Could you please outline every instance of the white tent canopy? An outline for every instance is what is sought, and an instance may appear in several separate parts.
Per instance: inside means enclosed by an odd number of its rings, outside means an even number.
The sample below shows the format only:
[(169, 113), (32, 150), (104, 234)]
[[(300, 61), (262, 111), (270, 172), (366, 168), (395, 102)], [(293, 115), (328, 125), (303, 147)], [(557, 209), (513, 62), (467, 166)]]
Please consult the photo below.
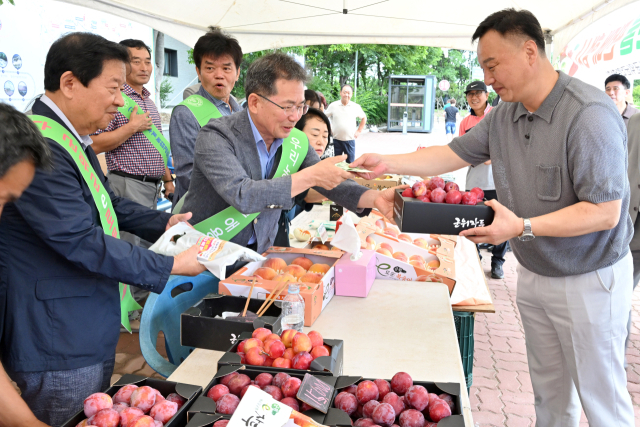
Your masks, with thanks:
[(536, 15), (544, 29), (555, 38), (555, 45), (561, 48), (578, 32), (597, 19), (633, 1), (627, 0), (538, 0), (529, 4), (504, 0), (481, 2), (465, 0), (447, 1), (403, 0), (162, 0), (61, 0), (121, 16), (149, 26), (191, 46), (211, 26), (217, 26), (234, 35), (239, 41), (245, 53), (272, 48), (302, 45), (353, 43), (422, 45), (428, 46), (472, 50), (471, 37), (477, 25), (490, 13), (506, 8), (527, 9)]

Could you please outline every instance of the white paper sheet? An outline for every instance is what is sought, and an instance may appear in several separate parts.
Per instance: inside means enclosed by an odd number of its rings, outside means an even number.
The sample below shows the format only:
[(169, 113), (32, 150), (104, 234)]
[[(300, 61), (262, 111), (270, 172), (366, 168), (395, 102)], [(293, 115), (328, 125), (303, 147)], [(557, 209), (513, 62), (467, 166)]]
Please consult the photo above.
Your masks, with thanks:
[(478, 260), (477, 250), (475, 244), (466, 238), (458, 235), (457, 244), (454, 251), (454, 256), (456, 271), (456, 285), (451, 296), (451, 301), (452, 305), (472, 305), (491, 304), (491, 299), (485, 281), (485, 275)]

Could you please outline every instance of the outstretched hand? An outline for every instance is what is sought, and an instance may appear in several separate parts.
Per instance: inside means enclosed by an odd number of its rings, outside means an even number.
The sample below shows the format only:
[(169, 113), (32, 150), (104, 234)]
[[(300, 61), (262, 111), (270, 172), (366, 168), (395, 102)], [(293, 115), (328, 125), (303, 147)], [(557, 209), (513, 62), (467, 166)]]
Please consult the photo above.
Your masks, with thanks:
[(170, 229), (173, 226), (179, 223), (180, 222), (185, 222), (192, 228), (193, 228), (189, 222), (188, 222), (191, 218), (192, 217), (192, 213), (190, 212), (186, 212), (188, 213), (172, 215), (167, 224), (165, 231)]
[(374, 179), (379, 176), (387, 172), (388, 168), (386, 164), (382, 155), (373, 153), (368, 153), (363, 155), (350, 164), (351, 167), (359, 167), (373, 171), (370, 173), (357, 173), (357, 175), (365, 179)]

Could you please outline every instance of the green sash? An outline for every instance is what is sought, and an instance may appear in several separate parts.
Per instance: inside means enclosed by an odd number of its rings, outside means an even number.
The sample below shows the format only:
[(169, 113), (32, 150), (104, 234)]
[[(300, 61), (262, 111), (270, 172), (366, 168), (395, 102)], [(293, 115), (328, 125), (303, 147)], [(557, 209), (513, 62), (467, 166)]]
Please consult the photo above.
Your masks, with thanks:
[[(54, 140), (67, 150), (76, 164), (91, 192), (95, 205), (98, 210), (103, 230), (107, 234), (115, 238), (120, 238), (118, 223), (109, 195), (86, 157), (81, 145), (72, 133), (68, 132), (64, 127), (52, 119), (43, 116), (33, 115), (29, 118), (37, 125), (44, 137)], [(128, 285), (120, 283), (119, 287), (121, 307), (121, 324), (131, 333), (128, 315), (130, 311), (141, 309), (132, 296)]]
[[(149, 130), (145, 130), (142, 132), (145, 136), (162, 156), (165, 166), (167, 166), (170, 153), (170, 145), (168, 140), (163, 136), (162, 132), (158, 130), (156, 126), (152, 124), (152, 128)], [(122, 96), (125, 102), (123, 107), (118, 108), (118, 111), (122, 114), (129, 120), (135, 106), (138, 106), (137, 115), (145, 114), (145, 112), (140, 105), (126, 94), (122, 92)]]
[[(260, 213), (244, 215), (231, 205), (229, 207), (194, 226), (195, 229), (210, 236), (223, 240), (230, 240), (255, 219)], [(276, 178), (292, 174), (297, 172), (307, 154), (309, 147), (308, 139), (305, 133), (294, 128), (288, 137), (283, 141), (281, 158), (277, 169), (273, 177)]]
[(190, 96), (177, 105), (185, 105), (193, 113), (200, 125), (202, 127), (208, 123), (210, 119), (220, 118), (222, 115), (213, 103), (200, 95), (195, 94)]

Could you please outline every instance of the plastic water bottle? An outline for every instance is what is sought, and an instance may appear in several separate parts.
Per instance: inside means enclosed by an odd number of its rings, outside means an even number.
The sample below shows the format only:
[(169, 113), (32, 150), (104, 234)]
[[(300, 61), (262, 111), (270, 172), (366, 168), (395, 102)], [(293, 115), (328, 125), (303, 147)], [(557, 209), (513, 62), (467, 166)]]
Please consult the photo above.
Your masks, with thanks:
[(302, 333), (304, 322), (305, 304), (303, 299), (299, 292), (299, 286), (296, 284), (289, 284), (287, 296), (283, 299), (282, 306), (282, 320), (281, 322), (283, 330), (290, 329), (294, 329)]

